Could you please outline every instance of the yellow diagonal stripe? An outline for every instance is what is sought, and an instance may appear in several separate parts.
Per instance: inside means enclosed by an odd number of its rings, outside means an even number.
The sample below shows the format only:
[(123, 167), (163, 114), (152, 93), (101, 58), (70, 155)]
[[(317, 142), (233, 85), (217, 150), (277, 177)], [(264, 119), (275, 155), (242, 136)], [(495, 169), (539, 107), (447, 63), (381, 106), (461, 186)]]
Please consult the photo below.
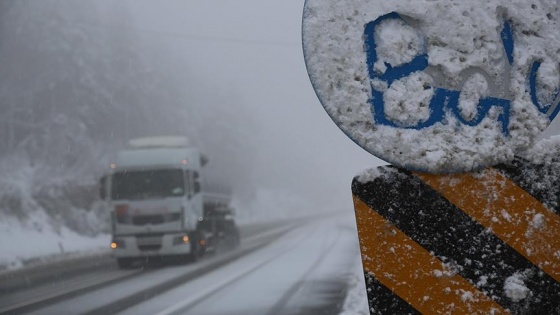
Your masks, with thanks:
[(548, 209), (536, 199), (498, 171), (494, 169), (488, 169), (476, 175), (468, 174), (444, 175), (415, 174), (451, 202), (478, 222), (489, 229), (497, 236), (553, 278), (560, 283), (560, 217)]
[(501, 306), (485, 295), (465, 279), (456, 273), (393, 225), (355, 196), (354, 201), (364, 269), (385, 286), (421, 313), (426, 314), (509, 314)]

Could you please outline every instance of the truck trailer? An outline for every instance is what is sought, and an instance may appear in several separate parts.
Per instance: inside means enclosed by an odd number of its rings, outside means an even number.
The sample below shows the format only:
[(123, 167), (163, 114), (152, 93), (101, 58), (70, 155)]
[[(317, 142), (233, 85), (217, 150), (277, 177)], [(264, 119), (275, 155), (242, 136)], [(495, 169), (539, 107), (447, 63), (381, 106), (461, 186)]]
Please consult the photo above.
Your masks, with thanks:
[(120, 268), (128, 268), (141, 259), (160, 257), (175, 257), (196, 260), (204, 254), (214, 250), (221, 245), (230, 248), (239, 245), (239, 234), (233, 216), (234, 212), (230, 205), (231, 193), (221, 182), (208, 180), (205, 176), (208, 160), (197, 148), (189, 145), (187, 137), (154, 137), (130, 140), (125, 149), (117, 153), (115, 162), (110, 164), (110, 171), (100, 179), (100, 194), (110, 211), (112, 227), (112, 241), (110, 246)]

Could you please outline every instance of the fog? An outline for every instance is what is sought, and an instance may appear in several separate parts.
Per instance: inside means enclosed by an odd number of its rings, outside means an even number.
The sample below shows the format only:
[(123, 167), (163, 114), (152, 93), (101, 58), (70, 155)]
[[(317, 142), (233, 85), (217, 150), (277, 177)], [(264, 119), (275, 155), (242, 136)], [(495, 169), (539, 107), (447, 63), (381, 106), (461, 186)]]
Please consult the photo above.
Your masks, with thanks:
[[(310, 211), (337, 209), (351, 211), (350, 181), (361, 169), (383, 163), (357, 146), (340, 131), (323, 110), (314, 93), (306, 73), (301, 44), (301, 18), (303, 1), (135, 1), (70, 1), (60, 0), (28, 1), (1, 1), (0, 7), (0, 105), (3, 113), (0, 123), (0, 169), (6, 175), (0, 182), (3, 191), (0, 203), (1, 212), (26, 218), (30, 209), (41, 205), (55, 220), (78, 222), (92, 203), (91, 192), (98, 178), (107, 168), (114, 153), (131, 138), (174, 134), (187, 136), (210, 157), (209, 168), (231, 185), (239, 199), (248, 202), (261, 190), (277, 191), (298, 196), (308, 201)], [(60, 205), (63, 198), (71, 200), (70, 204)]]
[[(259, 127), (253, 143), (256, 153), (254, 168), (257, 184), (276, 189), (288, 189), (309, 195), (316, 201), (324, 200), (330, 202), (341, 201), (349, 207), (349, 183), (354, 174), (366, 166), (378, 165), (380, 162), (355, 145), (340, 132), (323, 110), (314, 93), (306, 73), (301, 44), (301, 18), (303, 1), (187, 1), (168, 1), (156, 4), (151, 1), (128, 1), (127, 6), (134, 17), (134, 27), (138, 30), (152, 30), (151, 36), (165, 37), (165, 49), (174, 53), (180, 61), (186, 63), (190, 73), (183, 73), (184, 82), (198, 81), (200, 85), (208, 84), (233, 91), (238, 96), (235, 106), (242, 106), (248, 109), (249, 120), (253, 119)], [(208, 98), (210, 103), (224, 103), (224, 99), (209, 92), (196, 97)]]
[[(352, 177), (362, 169), (384, 164), (349, 140), (331, 120), (320, 105), (307, 76), (301, 46), (301, 18), (304, 0), (261, 1), (255, 0), (229, 1), (222, 0), (156, 1), (120, 0), (73, 1), (65, 0), (5, 0), (0, 3), (0, 106), (3, 114), (0, 119), (0, 171), (5, 175), (0, 181), (0, 213), (25, 217), (28, 209), (41, 206), (57, 221), (79, 222), (93, 203), (91, 193), (97, 179), (107, 168), (115, 151), (122, 147), (129, 138), (174, 134), (187, 136), (210, 157), (209, 168), (233, 187), (238, 199), (249, 203), (261, 189), (295, 195), (307, 200), (309, 211), (338, 209), (352, 212), (350, 185)], [(545, 135), (557, 134), (560, 129), (556, 122)], [(70, 204), (61, 205), (60, 199), (70, 199)]]

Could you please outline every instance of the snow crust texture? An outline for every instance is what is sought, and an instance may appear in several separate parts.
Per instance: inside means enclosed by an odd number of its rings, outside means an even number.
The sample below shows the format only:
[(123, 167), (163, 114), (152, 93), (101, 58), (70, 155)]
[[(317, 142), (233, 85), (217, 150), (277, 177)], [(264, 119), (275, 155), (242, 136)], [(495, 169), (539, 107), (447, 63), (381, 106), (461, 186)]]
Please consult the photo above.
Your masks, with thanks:
[[(559, 0), (532, 1), (518, 0), (463, 1), (449, 0), (403, 0), (381, 1), (353, 0), (306, 0), (303, 23), (303, 43), (309, 75), (317, 94), (326, 110), (340, 128), (359, 145), (374, 155), (400, 167), (436, 173), (470, 171), (513, 160), (514, 155), (528, 148), (549, 123), (550, 112), (538, 106), (554, 106), (558, 95), (560, 47), (558, 16)], [(437, 116), (431, 102), (437, 95), (439, 89), (458, 92), (457, 111), (446, 108), (437, 122), (430, 122), (430, 117)], [(366, 25), (394, 12), (402, 18), (384, 20), (372, 30), (375, 43), (376, 62), (370, 66)], [(404, 65), (411, 65), (422, 55), (427, 56), (427, 64), (418, 71), (388, 79), (389, 71)], [(502, 104), (485, 109), (481, 106), (483, 100), (505, 100)], [(541, 64), (535, 75), (533, 94), (530, 84), (530, 77), (536, 61)], [(383, 111), (374, 112), (374, 102), (383, 103)], [(504, 37), (513, 37), (511, 48)], [(445, 107), (451, 102), (447, 96)], [(390, 123), (382, 123), (380, 116)]]

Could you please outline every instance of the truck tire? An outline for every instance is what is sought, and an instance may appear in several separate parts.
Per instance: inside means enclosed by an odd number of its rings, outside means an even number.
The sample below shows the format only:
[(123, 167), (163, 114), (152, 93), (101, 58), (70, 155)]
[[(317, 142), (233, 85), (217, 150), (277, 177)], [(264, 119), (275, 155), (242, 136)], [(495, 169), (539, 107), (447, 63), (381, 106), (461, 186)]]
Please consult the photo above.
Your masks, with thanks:
[(201, 251), (201, 247), (199, 244), (200, 237), (198, 231), (191, 234), (191, 251), (192, 252), (187, 255), (187, 261), (190, 262), (197, 262), (200, 258), (202, 255)]

